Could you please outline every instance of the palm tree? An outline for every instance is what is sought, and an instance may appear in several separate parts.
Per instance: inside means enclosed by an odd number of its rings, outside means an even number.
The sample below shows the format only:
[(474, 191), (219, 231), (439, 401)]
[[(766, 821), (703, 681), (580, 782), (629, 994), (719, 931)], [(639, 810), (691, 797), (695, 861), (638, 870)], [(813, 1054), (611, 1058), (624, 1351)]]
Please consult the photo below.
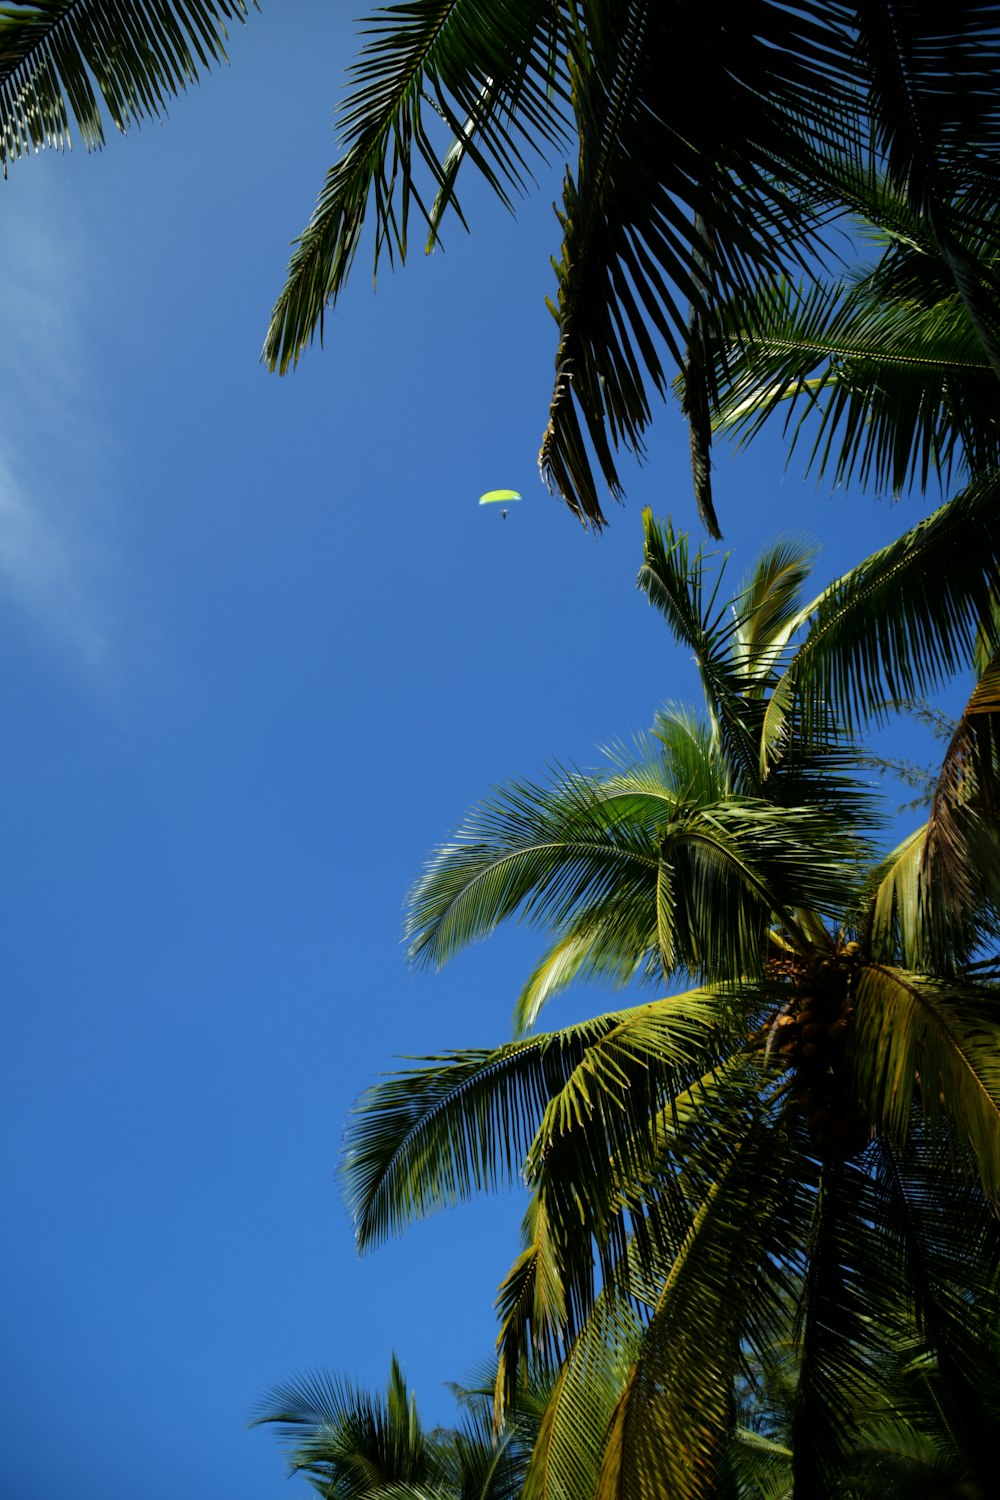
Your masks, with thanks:
[(325, 1500), (372, 1500), (392, 1496), (397, 1500), (515, 1500), (520, 1494), (527, 1460), (537, 1428), (538, 1392), (529, 1392), (501, 1435), (494, 1432), (487, 1393), (455, 1388), (463, 1409), (458, 1428), (426, 1430), (419, 1420), (414, 1393), (409, 1391), (398, 1361), (393, 1356), (385, 1395), (376, 1395), (322, 1372), (277, 1387), (267, 1395), (254, 1425), (273, 1424), (288, 1451), (289, 1473), (303, 1473)]
[(160, 114), (168, 99), (186, 90), (214, 62), (225, 60), (226, 21), (244, 21), (251, 7), (247, 0), (114, 0), (35, 0), (5, 8), (0, 18), (0, 161), (5, 175), (9, 161), (46, 147), (68, 147), (73, 122), (88, 150), (104, 144), (103, 109), (118, 129), (125, 132), (133, 122)]
[(666, 360), (684, 371), (697, 498), (708, 530), (718, 535), (709, 479), (710, 409), (715, 393), (710, 349), (721, 303), (751, 291), (783, 268), (813, 266), (824, 223), (856, 205), (855, 181), (878, 166), (939, 251), (952, 285), (977, 324), (994, 373), (1000, 373), (1000, 322), (992, 282), (982, 283), (967, 260), (962, 232), (992, 200), (1000, 132), (1000, 39), (993, 7), (978, 0), (901, 6), (893, 0), (720, 0), (709, 7), (686, 0), (514, 0), (491, 6), (476, 0), (416, 0), (373, 15), (341, 114), (343, 155), (327, 175), (312, 218), (296, 245), (266, 339), (263, 357), (271, 367), (286, 371), (323, 327), (325, 309), (342, 291), (370, 218), (377, 265), (408, 256), (412, 217), (423, 220), (428, 250), (438, 242), (447, 213), (466, 224), (455, 190), (459, 172), (470, 161), (508, 206), (527, 187), (536, 155), (569, 153), (559, 217), (563, 240), (551, 305), (558, 327), (554, 388), (540, 456), (542, 475), (586, 525), (604, 524), (599, 488), (621, 495), (615, 448), (641, 453), (653, 394), (667, 388)]
[[(709, 1496), (727, 1475), (741, 1380), (753, 1379), (782, 1340), (791, 1345), (787, 1465), (795, 1498), (847, 1493), (864, 1436), (859, 1407), (896, 1431), (896, 1445), (930, 1446), (970, 1495), (989, 1493), (1000, 1404), (1000, 996), (991, 952), (1000, 892), (997, 823), (980, 818), (971, 763), (952, 811), (977, 854), (946, 889), (924, 875), (930, 823), (881, 860), (874, 852), (879, 823), (870, 793), (852, 776), (853, 747), (831, 707), (798, 691), (824, 648), (820, 622), (794, 647), (797, 626), (832, 609), (842, 629), (864, 592), (852, 578), (802, 609), (808, 556), (789, 544), (769, 550), (730, 607), (719, 606), (700, 555), (648, 517), (642, 587), (699, 659), (709, 719), (673, 710), (658, 717), (653, 738), (599, 774), (559, 773), (549, 785), (517, 783), (474, 812), (417, 883), (409, 909), (413, 958), (439, 963), (516, 913), (550, 931), (552, 940), (518, 1000), (519, 1038), (498, 1048), (434, 1057), (368, 1091), (350, 1123), (344, 1172), (361, 1248), (433, 1210), (522, 1175), (530, 1191), (521, 1252), (499, 1290), (498, 1409), (515, 1397), (525, 1360), (547, 1362), (556, 1379), (526, 1483), (525, 1496)], [(586, 979), (694, 986), (547, 1034), (525, 1034), (544, 1003), (572, 981)], [(907, 1370), (932, 1369), (932, 1383), (916, 1402)], [(828, 656), (825, 670), (834, 686), (859, 679)]]

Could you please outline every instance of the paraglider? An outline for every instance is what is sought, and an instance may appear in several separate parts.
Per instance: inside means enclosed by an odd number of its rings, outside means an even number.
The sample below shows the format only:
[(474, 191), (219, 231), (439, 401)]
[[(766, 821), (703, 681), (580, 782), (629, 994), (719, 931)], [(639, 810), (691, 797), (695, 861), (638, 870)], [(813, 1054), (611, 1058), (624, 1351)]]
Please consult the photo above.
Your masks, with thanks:
[[(479, 505), (517, 501), (522, 498), (519, 493), (510, 489), (496, 489), (484, 493), (479, 500)], [(508, 512), (505, 504), (500, 516), (505, 520)]]

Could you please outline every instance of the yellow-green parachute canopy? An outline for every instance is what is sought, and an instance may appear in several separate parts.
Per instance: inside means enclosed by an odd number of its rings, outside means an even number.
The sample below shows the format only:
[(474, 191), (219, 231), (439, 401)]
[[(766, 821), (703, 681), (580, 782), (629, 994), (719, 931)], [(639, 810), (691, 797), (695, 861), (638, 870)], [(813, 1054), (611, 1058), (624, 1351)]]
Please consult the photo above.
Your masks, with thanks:
[(496, 489), (485, 493), (480, 497), (479, 504), (483, 505), (492, 503), (507, 502), (518, 500), (522, 498), (519, 493), (510, 489)]

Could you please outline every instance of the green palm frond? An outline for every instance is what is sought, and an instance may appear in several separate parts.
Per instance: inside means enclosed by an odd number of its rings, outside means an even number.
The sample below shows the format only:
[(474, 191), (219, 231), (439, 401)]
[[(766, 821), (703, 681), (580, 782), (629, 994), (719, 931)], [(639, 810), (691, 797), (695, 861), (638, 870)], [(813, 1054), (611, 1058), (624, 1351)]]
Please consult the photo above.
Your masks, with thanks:
[[(852, 61), (828, 6), (720, 3), (709, 8), (638, 2), (625, 5), (580, 4), (583, 23), (571, 55), (574, 107), (581, 148), (575, 170), (566, 171), (560, 220), (564, 235), (552, 308), (559, 330), (555, 385), (540, 460), (542, 474), (583, 520), (602, 525), (601, 491), (590, 457), (593, 452), (601, 482), (614, 498), (622, 493), (614, 453), (621, 446), (641, 456), (653, 398), (666, 390), (662, 351), (690, 374), (689, 417), (704, 407), (693, 375), (709, 373), (699, 354), (716, 300), (788, 261), (812, 220), (804, 193), (795, 198), (788, 188), (811, 180), (816, 137), (842, 144)], [(697, 497), (706, 527), (718, 536), (708, 473), (694, 442)], [(738, 133), (722, 123), (739, 118)]]
[(569, 930), (550, 947), (536, 965), (518, 998), (513, 1015), (513, 1029), (515, 1037), (522, 1037), (531, 1032), (544, 1005), (575, 982), (605, 978), (620, 985), (626, 984), (639, 971), (637, 966), (630, 975), (623, 975), (617, 956), (612, 956), (606, 971), (602, 966), (602, 952), (592, 925), (585, 918), (572, 924)]
[(793, 908), (803, 906), (831, 916), (857, 895), (852, 861), (862, 844), (856, 827), (844, 818), (844, 804), (793, 807), (730, 797), (712, 806), (686, 805), (678, 794), (669, 761), (661, 755), (599, 778), (567, 773), (551, 789), (518, 782), (468, 815), (454, 842), (438, 850), (412, 892), (407, 930), (411, 959), (441, 963), (515, 914), (569, 942), (544, 959), (536, 980), (543, 988), (570, 970), (624, 983), (637, 974), (685, 973), (703, 979), (733, 979), (758, 972), (767, 930), (776, 920), (799, 942), (801, 924)]
[(983, 475), (1000, 462), (1000, 424), (996, 412), (996, 376), (956, 293), (948, 289), (930, 306), (921, 305), (909, 286), (890, 295), (886, 275), (875, 273), (857, 283), (809, 284), (795, 288), (788, 282), (763, 283), (751, 298), (733, 306), (722, 353), (725, 387), (718, 408), (717, 425), (749, 442), (775, 414), (785, 411), (784, 431), (792, 451), (811, 432), (812, 442), (806, 467), (831, 476), (834, 485), (853, 482), (900, 494), (915, 484), (925, 490), (933, 476), (947, 483), (955, 466)]
[[(537, 1191), (531, 1199), (522, 1224), (522, 1250), (498, 1288), (496, 1303), (499, 1326), (497, 1341), (498, 1364), (493, 1394), (496, 1412), (503, 1415), (515, 1404), (524, 1369), (530, 1365), (549, 1372), (557, 1369), (572, 1309), (568, 1297), (562, 1256), (552, 1234), (543, 1194)], [(591, 1300), (592, 1285), (581, 1301), (579, 1283), (573, 1292), (580, 1304), (573, 1312), (584, 1314)]]
[(938, 918), (941, 914), (929, 905), (929, 894), (925, 877), (926, 825), (922, 825), (906, 837), (872, 873), (872, 893), (863, 920), (869, 944), (878, 961), (890, 964), (897, 962), (909, 970), (935, 972), (943, 965), (949, 971), (953, 966), (954, 933), (951, 924), (942, 925)]
[(395, 1075), (365, 1092), (356, 1104), (348, 1124), (342, 1166), (345, 1190), (361, 1248), (399, 1231), (417, 1219), (470, 1197), (474, 1192), (507, 1184), (516, 1180), (550, 1090), (547, 1071), (555, 1064), (557, 1075), (572, 1064), (559, 1049), (545, 1049), (546, 1038), (539, 1037), (487, 1051), (424, 1059), (422, 1067)]
[[(471, 160), (504, 202), (523, 188), (528, 172), (526, 157), (564, 139), (566, 79), (562, 45), (563, 8), (549, 0), (513, 0), (509, 5), (484, 7), (478, 0), (412, 0), (377, 13), (365, 24), (368, 41), (350, 73), (354, 87), (338, 112), (345, 155), (328, 173), (311, 220), (295, 244), (284, 288), (272, 313), (262, 357), (270, 368), (283, 372), (296, 363), (306, 344), (323, 331), (324, 308), (338, 297), (350, 271), (367, 218), (374, 219), (375, 271), (382, 255), (406, 260), (410, 211), (418, 213), (434, 240), (447, 207), (464, 223), (454, 187), (458, 168)], [(423, 171), (430, 189), (418, 186)]]
[(992, 617), (992, 597), (1000, 566), (1000, 476), (976, 482), (923, 521), (835, 582), (801, 612), (798, 625), (808, 632), (770, 696), (761, 737), (761, 762), (770, 766), (786, 744), (790, 718), (797, 704), (808, 720), (831, 702), (848, 725), (885, 721), (888, 703), (919, 699), (971, 663), (981, 629)]
[(870, 949), (879, 962), (940, 976), (969, 975), (983, 946), (998, 933), (997, 907), (1000, 890), (1000, 853), (994, 819), (981, 815), (973, 803), (942, 814), (949, 824), (947, 846), (931, 842), (932, 825), (927, 823), (912, 832), (872, 873), (865, 906), (859, 917), (859, 927), (866, 932)]
[(635, 818), (635, 798), (606, 796), (599, 782), (580, 773), (566, 773), (551, 788), (518, 782), (468, 815), (458, 831), (456, 841), (436, 852), (412, 893), (406, 933), (411, 939), (410, 958), (443, 963), (467, 943), (483, 937), (522, 908), (526, 921), (556, 929), (583, 905), (607, 904), (609, 925), (618, 918), (628, 932), (632, 960), (649, 945), (649, 927), (642, 933), (643, 916), (634, 916), (635, 899), (647, 890), (656, 870), (655, 820), (664, 821), (673, 800), (665, 787), (658, 807), (649, 799)]
[[(1000, 108), (994, 84), (1000, 61), (1000, 41), (993, 7), (984, 0), (960, 0), (952, 6), (897, 6), (889, 0), (876, 0), (864, 7), (864, 25), (859, 27), (858, 51), (871, 88), (872, 112), (888, 175), (920, 209), (935, 197), (936, 173), (960, 165), (976, 165), (1000, 146)], [(942, 83), (946, 78), (962, 78), (961, 90), (953, 90)]]
[(768, 1439), (753, 1431), (738, 1428), (729, 1435), (719, 1463), (711, 1500), (791, 1500), (791, 1451), (787, 1446)]
[(457, 1429), (436, 1434), (441, 1465), (445, 1473), (445, 1493), (452, 1500), (520, 1500), (535, 1422), (522, 1420), (520, 1412), (512, 1411), (503, 1431), (497, 1434), (492, 1421), (492, 1412), (482, 1399), (472, 1404), (466, 1400), (462, 1423)]
[(765, 686), (771, 677), (783, 651), (787, 646), (790, 632), (798, 626), (802, 601), (802, 592), (819, 549), (814, 543), (784, 537), (766, 547), (761, 552), (732, 605), (735, 629), (731, 650), (734, 665), (741, 669), (748, 681)]
[[(663, 748), (662, 759), (678, 797), (687, 802), (706, 805), (721, 801), (734, 792), (732, 771), (719, 749), (718, 739), (710, 722), (699, 718), (688, 706), (668, 704), (657, 710), (650, 733)], [(610, 758), (634, 767), (636, 754), (622, 751), (616, 755), (609, 753)], [(640, 738), (637, 742), (640, 750), (640, 761), (650, 761), (652, 757)]]
[[(750, 1113), (722, 1152), (716, 1140), (713, 1179), (695, 1206), (689, 1226), (671, 1258), (650, 1286), (648, 1322), (639, 1355), (626, 1383), (610, 1425), (597, 1493), (599, 1500), (629, 1494), (639, 1475), (639, 1494), (671, 1494), (681, 1500), (709, 1495), (721, 1445), (729, 1426), (732, 1380), (741, 1360), (741, 1342), (772, 1324), (766, 1304), (772, 1303), (774, 1284), (784, 1274), (770, 1256), (778, 1225), (796, 1214), (797, 1185), (790, 1179), (787, 1141)], [(759, 1270), (765, 1264), (770, 1272), (766, 1282)]]
[(569, 1496), (594, 1494), (608, 1425), (640, 1345), (643, 1322), (625, 1300), (602, 1293), (563, 1362), (548, 1401), (525, 1481), (524, 1500), (562, 1500)]
[(931, 1127), (942, 1129), (946, 1120), (973, 1155), (982, 1190), (993, 1203), (1000, 1203), (1000, 991), (982, 986), (950, 984), (882, 966), (864, 966), (855, 992), (856, 1010), (847, 1057), (857, 1090), (878, 1129), (902, 1149), (912, 1125), (912, 1106), (916, 1102)]
[(735, 776), (741, 778), (743, 789), (758, 790), (757, 749), (742, 692), (743, 676), (735, 670), (732, 658), (738, 627), (728, 604), (717, 604), (725, 564), (723, 560), (711, 589), (707, 589), (706, 570), (707, 557), (700, 548), (692, 557), (686, 533), (676, 533), (669, 521), (665, 524), (655, 520), (649, 507), (643, 511), (644, 560), (637, 579), (637, 587), (666, 619), (675, 640), (693, 650), (717, 741), (733, 763)]
[(87, 149), (99, 147), (104, 140), (102, 108), (121, 132), (140, 119), (161, 114), (170, 98), (184, 91), (215, 62), (225, 61), (226, 22), (245, 21), (251, 0), (146, 0), (134, 5), (108, 0), (33, 0), (0, 8), (0, 159), (5, 173), (8, 161), (46, 147), (68, 147), (73, 123)]
[(407, 1493), (432, 1491), (445, 1476), (432, 1440), (422, 1429), (413, 1395), (409, 1392), (398, 1361), (393, 1357), (385, 1395), (374, 1395), (350, 1382), (320, 1371), (276, 1387), (262, 1400), (255, 1424), (273, 1424), (287, 1452), (290, 1472), (306, 1474), (322, 1494), (333, 1500), (357, 1500), (405, 1488)]
[(843, 1470), (850, 1492), (876, 1500), (889, 1496), (917, 1500), (985, 1500), (985, 1494), (970, 1476), (966, 1467), (939, 1431), (924, 1430), (890, 1415), (864, 1423), (855, 1450), (845, 1455)]
[(367, 1091), (356, 1104), (347, 1131), (341, 1172), (361, 1248), (440, 1208), (520, 1178), (543, 1120), (551, 1121), (541, 1149), (554, 1149), (556, 1128), (565, 1129), (574, 1119), (597, 1133), (598, 1145), (586, 1135), (586, 1148), (595, 1167), (617, 1146), (625, 1152), (647, 1124), (642, 1105), (671, 1087), (681, 1088), (704, 1071), (705, 1057), (718, 1059), (737, 1025), (733, 998), (704, 990), (606, 1015), (597, 1019), (487, 1051), (472, 1051), (421, 1060), (422, 1066), (392, 1076)]
[(858, 61), (867, 81), (875, 151), (890, 183), (922, 219), (944, 259), (994, 370), (1000, 375), (1000, 336), (995, 289), (984, 282), (980, 269), (961, 244), (961, 232), (969, 216), (974, 220), (996, 198), (989, 187), (990, 163), (1000, 146), (1000, 110), (997, 103), (996, 77), (1000, 64), (1000, 47), (993, 8), (983, 0), (962, 0), (953, 7), (894, 4), (892, 0), (877, 0), (865, 6), (863, 23), (858, 28)]
[(926, 878), (936, 896), (955, 921), (978, 926), (981, 939), (987, 930), (989, 914), (1000, 908), (1000, 849), (996, 843), (997, 812), (1000, 807), (1000, 652), (995, 652), (978, 680), (950, 739), (933, 795), (926, 840)]
[(802, 1291), (796, 1313), (798, 1375), (792, 1403), (790, 1437), (795, 1492), (823, 1494), (834, 1491), (835, 1479), (855, 1440), (856, 1413), (882, 1410), (889, 1404), (885, 1384), (906, 1314), (900, 1303), (900, 1284), (880, 1248), (878, 1222), (872, 1211), (873, 1198), (867, 1162), (826, 1164), (821, 1173), (805, 1252)]
[[(809, 620), (815, 604), (802, 609), (800, 598), (814, 550), (807, 542), (785, 539), (766, 549), (734, 598), (720, 605), (719, 592), (726, 560), (719, 566), (714, 584), (709, 586), (706, 555), (700, 550), (692, 557), (687, 536), (654, 519), (648, 508), (644, 513), (644, 562), (636, 584), (666, 619), (675, 638), (692, 649), (700, 674), (714, 736), (685, 746), (686, 725), (679, 721), (669, 734), (657, 729), (673, 761), (690, 768), (692, 785), (705, 780), (696, 757), (726, 777), (725, 790), (766, 797), (785, 806), (809, 804), (837, 807), (842, 824), (856, 828), (872, 818), (856, 778), (857, 754), (844, 735), (832, 710), (813, 707), (807, 724), (797, 706), (787, 667), (794, 638)], [(772, 773), (780, 761), (781, 778)]]
[(397, 1359), (393, 1357), (385, 1395), (373, 1394), (323, 1371), (274, 1389), (265, 1399), (257, 1423), (273, 1423), (288, 1452), (290, 1471), (306, 1475), (324, 1500), (518, 1500), (523, 1487), (525, 1470), (547, 1393), (535, 1383), (522, 1388), (523, 1403), (510, 1410), (502, 1434), (494, 1431), (491, 1404), (485, 1393), (455, 1391), (462, 1405), (459, 1426), (423, 1431), (413, 1394), (409, 1392)]
[[(587, 444), (593, 444), (603, 482), (617, 493), (614, 447), (641, 450), (651, 391), (665, 389), (658, 342), (683, 362), (688, 344), (688, 303), (708, 313), (719, 287), (739, 287), (789, 258), (789, 221), (801, 235), (813, 212), (796, 204), (787, 187), (809, 182), (816, 141), (842, 142), (855, 65), (838, 17), (814, 0), (788, 7), (773, 0), (732, 0), (703, 12), (683, 3), (527, 0), (492, 9), (467, 0), (413, 0), (374, 16), (342, 115), (344, 155), (328, 175), (311, 222), (297, 243), (264, 345), (270, 367), (287, 370), (322, 325), (324, 307), (341, 292), (367, 218), (372, 220), (376, 255), (405, 258), (410, 208), (425, 220), (433, 243), (462, 165), (471, 160), (504, 202), (525, 183), (531, 153), (576, 134), (580, 152), (565, 180), (555, 313), (560, 330), (555, 389), (541, 457), (543, 473), (582, 520), (599, 527), (605, 518)], [(711, 101), (720, 96), (743, 123), (739, 133), (726, 128)]]
[(933, 1364), (921, 1382), (921, 1408), (937, 1409), (937, 1427), (985, 1495), (994, 1487), (995, 1453), (989, 1435), (995, 1430), (1000, 1403), (997, 1346), (1000, 1335), (1000, 1218), (974, 1181), (975, 1173), (961, 1142), (943, 1139), (915, 1117), (904, 1151), (899, 1151), (883, 1137), (875, 1138), (872, 1182), (873, 1216), (881, 1231), (882, 1260), (906, 1288), (922, 1344)]

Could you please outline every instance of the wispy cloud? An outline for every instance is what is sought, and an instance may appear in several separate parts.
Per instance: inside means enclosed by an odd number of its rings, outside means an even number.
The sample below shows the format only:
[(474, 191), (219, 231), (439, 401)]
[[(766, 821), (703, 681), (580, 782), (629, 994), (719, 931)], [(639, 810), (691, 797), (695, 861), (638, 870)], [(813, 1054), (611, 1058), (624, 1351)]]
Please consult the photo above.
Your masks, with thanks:
[(82, 247), (66, 233), (71, 220), (66, 182), (54, 183), (38, 174), (35, 181), (0, 184), (4, 210), (0, 231), (0, 258), (5, 270), (0, 282), (0, 529), (0, 597), (91, 670), (105, 666), (108, 653), (106, 608), (103, 603), (110, 560), (100, 540), (101, 491), (95, 480), (105, 442), (96, 414), (79, 327), (80, 298), (85, 295)]

